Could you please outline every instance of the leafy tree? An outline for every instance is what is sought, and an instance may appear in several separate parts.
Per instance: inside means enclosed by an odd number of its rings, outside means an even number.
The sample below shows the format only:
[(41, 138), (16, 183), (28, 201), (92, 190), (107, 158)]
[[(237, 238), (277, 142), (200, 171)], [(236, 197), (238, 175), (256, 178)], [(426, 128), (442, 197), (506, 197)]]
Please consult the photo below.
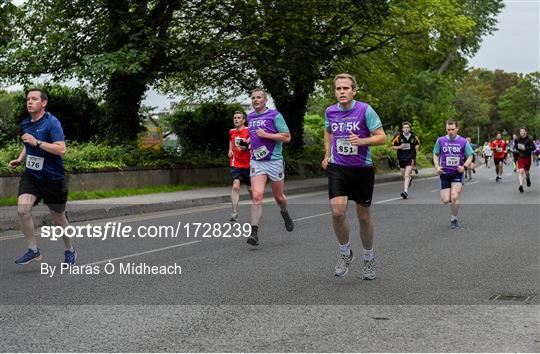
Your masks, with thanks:
[(456, 94), (453, 102), (456, 112), (455, 116), (462, 124), (460, 135), (470, 136), (472, 135), (476, 136), (477, 127), (487, 125), (490, 121), (489, 113), (491, 108), (490, 99), (492, 95), (492, 91), (489, 85), (479, 80), (477, 76), (473, 74), (467, 75), (462, 82), (457, 83)]
[(522, 79), (514, 86), (507, 89), (504, 95), (500, 97), (499, 104), (499, 113), (504, 126), (509, 133), (518, 133), (520, 127), (524, 126), (528, 128), (530, 134), (538, 136), (540, 132), (540, 72), (536, 72), (528, 75)]
[(200, 48), (197, 37), (206, 30), (201, 21), (206, 19), (199, 6), (204, 0), (181, 1), (177, 0), (131, 0), (121, 1), (99, 0), (28, 0), (22, 5), (19, 18), (15, 24), (18, 31), (0, 60), (0, 69), (8, 80), (25, 83), (32, 79), (45, 73), (53, 82), (74, 78), (88, 82), (103, 90), (106, 103), (106, 112), (103, 126), (104, 134), (115, 140), (135, 139), (140, 128), (139, 107), (145, 91), (165, 74), (178, 73), (189, 69), (189, 60), (196, 60)]
[[(204, 83), (208, 86), (234, 87), (245, 90), (252, 88), (257, 79), (271, 94), (277, 107), (284, 115), (291, 130), (293, 141), (292, 145), (298, 149), (302, 146), (302, 124), (309, 97), (316, 90), (316, 84), (338, 71), (345, 71), (340, 64), (349, 58), (355, 58), (368, 73), (380, 58), (393, 58), (392, 66), (409, 65), (410, 69), (421, 62), (420, 71), (433, 68), (443, 72), (447, 71), (451, 62), (461, 59), (461, 68), (466, 65), (463, 56), (473, 52), (478, 43), (474, 39), (493, 30), (494, 17), (501, 8), (501, 0), (487, 0), (479, 2), (462, 0), (457, 1), (425, 0), (412, 2), (400, 1), (335, 1), (309, 0), (301, 3), (270, 0), (251, 0), (247, 1), (231, 1), (226, 18), (230, 19), (216, 53), (213, 65), (189, 78), (195, 83)], [(397, 52), (410, 56), (405, 62), (398, 61)], [(480, 3), (494, 5), (485, 7), (484, 13), (480, 11)], [(461, 42), (458, 48), (454, 48), (456, 36)], [(453, 58), (444, 65), (450, 52)], [(168, 83), (173, 87), (175, 82), (173, 77)], [(359, 75), (362, 80), (367, 76)]]

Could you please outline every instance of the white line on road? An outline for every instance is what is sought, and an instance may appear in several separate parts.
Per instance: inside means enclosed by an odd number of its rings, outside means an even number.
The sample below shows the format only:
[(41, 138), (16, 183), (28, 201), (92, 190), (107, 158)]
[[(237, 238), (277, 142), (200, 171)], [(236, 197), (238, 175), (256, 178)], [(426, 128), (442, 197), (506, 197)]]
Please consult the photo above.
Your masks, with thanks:
[(310, 216), (294, 219), (294, 221), (298, 221), (308, 219), (322, 216), (329, 215), (332, 213), (330, 212), (326, 212), (328, 213), (324, 213)]
[(429, 191), (431, 192), (437, 192), (441, 190), (439, 189), (435, 189), (433, 190)]
[(160, 248), (152, 250), (136, 253), (120, 257), (107, 259), (102, 261), (100, 261), (84, 264), (86, 266), (95, 265), (114, 261), (123, 259), (130, 258), (142, 255), (147, 254), (158, 252), (165, 250), (179, 247), (197, 243), (202, 242), (199, 240), (194, 240), (196, 241), (192, 241), (176, 245), (165, 247)]
[(474, 184), (479, 183), (479, 181), (475, 181), (473, 182), (469, 182), (464, 185), (470, 185)]
[(389, 199), (381, 201), (375, 202), (375, 204), (379, 204), (392, 201), (403, 199), (402, 197), (397, 197), (395, 198)]

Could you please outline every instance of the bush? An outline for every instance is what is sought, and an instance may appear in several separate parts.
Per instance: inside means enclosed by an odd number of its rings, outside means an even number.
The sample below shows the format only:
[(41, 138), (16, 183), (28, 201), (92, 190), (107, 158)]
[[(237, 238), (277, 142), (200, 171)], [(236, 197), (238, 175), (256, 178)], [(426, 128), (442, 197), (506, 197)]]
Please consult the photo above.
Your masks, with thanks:
[[(142, 150), (137, 147), (132, 145), (120, 146), (110, 146), (103, 143), (95, 142), (79, 143), (67, 141), (67, 153), (64, 158), (64, 167), (66, 172), (82, 172), (90, 170), (121, 170), (127, 167), (138, 167), (161, 168), (181, 167), (188, 168), (221, 167), (227, 167), (229, 163), (227, 155), (217, 156), (213, 156), (203, 153), (191, 153), (180, 156), (161, 150), (146, 149)], [(7, 165), (9, 161), (16, 159), (19, 155), (23, 147), (22, 143), (14, 141), (4, 145), (0, 150), (0, 173), (20, 173), (25, 169), (21, 166), (14, 170), (10, 169)]]
[(26, 101), (23, 94), (20, 92), (12, 92), (0, 91), (0, 144), (4, 145), (13, 140), (17, 139), (19, 134), (19, 122), (26, 113), (25, 106)]
[(165, 119), (178, 138), (184, 154), (205, 153), (211, 156), (219, 156), (226, 155), (228, 150), (228, 132), (233, 127), (232, 118), (235, 111), (243, 111), (242, 107), (238, 104), (210, 103), (204, 103), (191, 112), (184, 107), (181, 107)]
[[(46, 110), (59, 119), (63, 127), (65, 138), (72, 141), (85, 142), (90, 140), (95, 137), (99, 137), (100, 128), (99, 123), (104, 115), (104, 108), (96, 98), (92, 98), (86, 90), (82, 87), (72, 88), (58, 85), (44, 86), (48, 94), (49, 99)], [(6, 143), (17, 138), (19, 134), (19, 123), (24, 117), (28, 117), (26, 106), (26, 100), (23, 91), (11, 92), (0, 91), (0, 143)]]
[(324, 146), (324, 118), (319, 115), (307, 115), (304, 117), (303, 142), (306, 147), (313, 145), (320, 145)]
[(372, 159), (376, 170), (394, 169), (398, 167), (397, 155), (395, 150), (392, 149), (391, 140), (391, 136), (387, 134), (387, 139), (385, 144), (377, 146), (371, 147)]

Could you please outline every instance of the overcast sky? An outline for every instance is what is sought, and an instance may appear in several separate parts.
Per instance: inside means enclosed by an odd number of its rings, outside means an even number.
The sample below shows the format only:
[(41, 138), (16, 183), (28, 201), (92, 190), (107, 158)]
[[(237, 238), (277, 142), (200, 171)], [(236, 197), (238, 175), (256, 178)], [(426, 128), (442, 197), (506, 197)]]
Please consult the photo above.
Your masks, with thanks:
[(540, 70), (540, 40), (539, 36), (540, 28), (540, 0), (506, 0), (505, 7), (498, 16), (498, 30), (492, 35), (484, 38), (481, 47), (475, 56), (469, 61), (470, 66), (486, 68), (492, 70), (501, 69), (507, 72), (513, 72), (528, 73)]

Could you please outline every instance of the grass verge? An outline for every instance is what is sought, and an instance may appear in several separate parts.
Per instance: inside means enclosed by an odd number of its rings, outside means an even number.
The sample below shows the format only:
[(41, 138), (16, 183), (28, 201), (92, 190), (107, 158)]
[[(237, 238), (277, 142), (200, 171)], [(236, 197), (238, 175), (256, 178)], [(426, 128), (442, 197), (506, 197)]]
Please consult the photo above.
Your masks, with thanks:
[[(80, 200), (97, 199), (121, 197), (150, 194), (183, 191), (209, 187), (214, 187), (227, 186), (230, 184), (221, 184), (218, 183), (214, 184), (192, 184), (188, 185), (184, 184), (178, 185), (165, 185), (153, 187), (135, 188), (128, 188), (105, 191), (83, 191), (69, 192), (68, 199), (69, 201)], [(17, 197), (8, 197), (4, 198), (0, 198), (0, 206), (8, 206), (17, 205)]]

